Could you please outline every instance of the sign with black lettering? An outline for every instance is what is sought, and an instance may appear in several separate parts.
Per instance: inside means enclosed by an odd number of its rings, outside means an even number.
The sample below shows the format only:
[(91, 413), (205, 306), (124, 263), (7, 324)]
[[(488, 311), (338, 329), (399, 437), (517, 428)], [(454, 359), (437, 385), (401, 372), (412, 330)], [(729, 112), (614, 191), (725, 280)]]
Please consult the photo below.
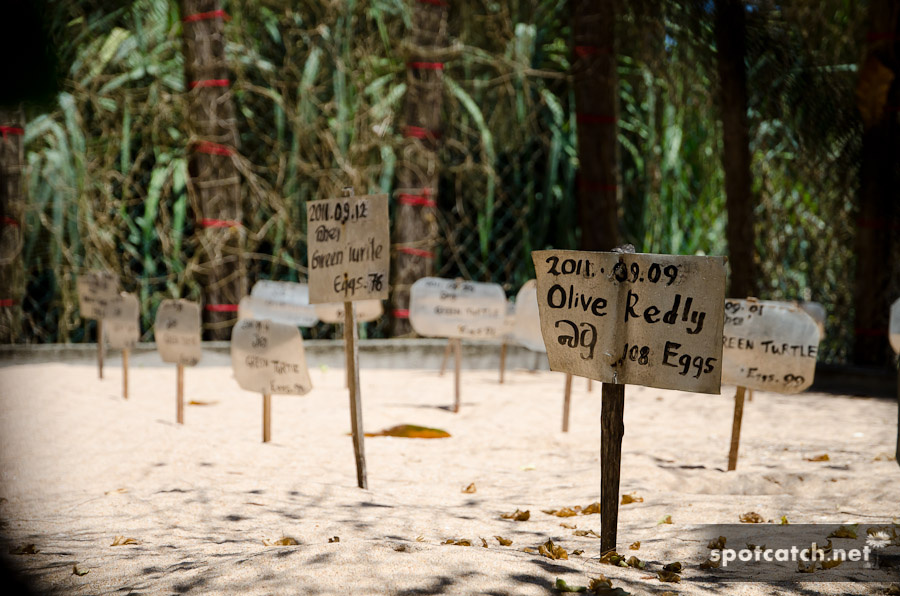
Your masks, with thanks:
[(418, 279), (410, 288), (409, 320), (415, 332), (422, 336), (490, 340), (502, 340), (507, 308), (507, 300), (503, 289), (499, 284), (461, 281), (431, 277)]
[(239, 321), (233, 328), (231, 340), (231, 357), (234, 376), (241, 388), (266, 395), (282, 394), (293, 395), (304, 395), (311, 390), (312, 386), (306, 363), (302, 337), (296, 325), (276, 323), (266, 320), (245, 319)]
[(388, 297), (388, 279), (390, 256), (390, 245), (387, 194), (319, 200), (307, 203), (308, 269), (310, 300), (312, 304), (343, 302), (371, 299), (384, 299)]
[(316, 307), (309, 303), (309, 288), (307, 284), (301, 283), (261, 280), (254, 285), (249, 296), (242, 298), (239, 305), (239, 319), (267, 319), (275, 322), (302, 327), (314, 327), (318, 322)]
[(139, 315), (139, 305), (137, 297), (133, 294), (123, 292), (113, 300), (108, 301), (103, 319), (103, 333), (111, 348), (124, 350), (133, 348), (140, 336)]
[(707, 257), (552, 250), (532, 252), (537, 276), (537, 296), (542, 332), (551, 369), (597, 380), (605, 383), (632, 384), (704, 393), (719, 393), (721, 380), (723, 312), (725, 284), (725, 257)]
[(157, 311), (154, 327), (157, 348), (164, 362), (188, 366), (196, 365), (202, 357), (201, 338), (201, 317), (199, 305), (195, 302), (182, 299), (173, 300), (169, 299), (162, 301)]
[(515, 327), (513, 335), (515, 341), (530, 350), (537, 352), (546, 352), (541, 328), (537, 297), (537, 287), (536, 280), (529, 280), (522, 286), (517, 294), (515, 304)]
[(896, 353), (900, 353), (900, 299), (899, 299), (893, 303), (890, 311), (889, 326), (889, 340), (892, 347)]
[(109, 272), (97, 271), (78, 276), (76, 284), (79, 302), (79, 310), (82, 318), (91, 319), (103, 319), (106, 313), (106, 308), (109, 302), (119, 298), (119, 281), (117, 276)]
[(725, 303), (723, 362), (722, 382), (748, 388), (788, 394), (801, 392), (812, 384), (815, 371), (816, 358), (820, 337), (820, 330), (815, 320), (797, 304), (769, 301), (727, 299)]
[[(383, 306), (381, 300), (363, 300), (355, 303), (355, 320), (362, 323), (376, 320), (383, 315)], [(345, 320), (344, 303), (331, 303), (329, 304), (319, 304), (315, 305), (316, 311), (319, 317), (323, 322), (333, 324), (343, 324)]]

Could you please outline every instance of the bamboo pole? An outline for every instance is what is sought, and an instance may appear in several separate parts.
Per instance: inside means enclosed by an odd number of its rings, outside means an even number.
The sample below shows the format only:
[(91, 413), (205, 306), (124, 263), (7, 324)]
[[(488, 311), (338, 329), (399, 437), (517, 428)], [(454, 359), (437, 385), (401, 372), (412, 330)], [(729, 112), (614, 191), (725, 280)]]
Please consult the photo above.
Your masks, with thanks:
[(262, 394), (263, 416), (262, 439), (264, 443), (270, 442), (271, 438), (271, 394)]
[(447, 364), (452, 348), (453, 340), (449, 338), (446, 346), (443, 357), (440, 371), (439, 376), (443, 376), (445, 372)]
[(735, 402), (731, 440), (728, 463), (728, 471), (735, 471), (737, 462), (740, 438), (745, 392), (745, 388), (738, 386), (735, 396)]
[(103, 380), (104, 353), (103, 344), (103, 340), (102, 319), (97, 319), (97, 351), (98, 373), (99, 378)]
[(122, 355), (123, 387), (123, 398), (127, 400), (129, 396), (128, 370), (129, 362), (129, 351), (127, 348), (123, 350)]
[(570, 403), (572, 386), (573, 376), (571, 373), (566, 373), (565, 378), (564, 400), (563, 409), (562, 432), (568, 432), (569, 423)]
[(501, 345), (500, 360), (499, 383), (504, 385), (504, 379), (506, 364), (507, 348), (507, 344), (504, 340)]
[(352, 434), (357, 473), (358, 488), (367, 489), (367, 479), (360, 385), (359, 381), (358, 338), (358, 330), (355, 319), (355, 307), (353, 302), (344, 302), (345, 321), (344, 330), (346, 365), (350, 374), (348, 375)]
[(453, 412), (458, 414), (460, 407), (460, 400), (461, 402), (460, 389), (461, 363), (461, 339), (452, 339), (453, 343), (455, 356), (454, 393), (455, 399)]
[(183, 396), (184, 390), (184, 368), (182, 364), (177, 364), (176, 373), (177, 381), (176, 414), (177, 424), (184, 424), (184, 401)]

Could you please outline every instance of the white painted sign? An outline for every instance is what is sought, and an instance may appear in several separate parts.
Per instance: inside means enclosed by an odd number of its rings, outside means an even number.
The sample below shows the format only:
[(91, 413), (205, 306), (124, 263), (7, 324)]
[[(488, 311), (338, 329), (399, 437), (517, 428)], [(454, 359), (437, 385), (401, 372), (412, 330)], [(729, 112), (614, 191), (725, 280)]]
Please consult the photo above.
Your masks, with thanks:
[(140, 313), (138, 298), (133, 294), (123, 292), (113, 300), (108, 301), (103, 319), (103, 333), (106, 340), (113, 349), (132, 349), (139, 339), (140, 333), (139, 317)]
[(815, 320), (820, 332), (820, 342), (825, 336), (825, 325), (827, 314), (823, 305), (817, 302), (807, 301), (798, 302), (798, 306)]
[(243, 298), (239, 305), (239, 319), (251, 318), (260, 320), (265, 319), (280, 323), (303, 327), (311, 327), (317, 324), (319, 319), (317, 313), (316, 307), (309, 304), (309, 289), (307, 284), (299, 283), (261, 280), (254, 285), (250, 295)]
[(801, 392), (813, 383), (820, 332), (816, 321), (797, 304), (769, 301), (727, 299), (725, 303), (724, 341), (722, 382), (749, 388), (789, 394)]
[(117, 275), (103, 271), (97, 271), (78, 276), (76, 283), (81, 317), (88, 319), (104, 319), (108, 303), (119, 298), (119, 281)]
[(307, 204), (308, 262), (309, 292), (311, 304), (343, 302), (387, 298), (390, 256), (390, 243), (387, 195), (369, 195), (313, 201)]
[(893, 303), (890, 311), (889, 328), (889, 340), (892, 347), (896, 353), (900, 353), (900, 298)]
[(534, 251), (532, 255), (537, 275), (537, 295), (543, 336), (551, 369), (597, 380), (605, 383), (632, 384), (704, 393), (719, 393), (721, 377), (723, 312), (725, 284), (725, 258), (709, 257), (569, 251)]
[(530, 280), (522, 286), (517, 294), (515, 304), (515, 321), (514, 338), (516, 342), (532, 351), (546, 353), (546, 349), (542, 335), (537, 298), (537, 289), (536, 280)]
[(201, 338), (201, 318), (199, 305), (195, 302), (182, 299), (174, 300), (163, 300), (157, 311), (154, 328), (157, 348), (164, 362), (192, 366), (197, 364), (202, 357)]
[(506, 316), (507, 302), (505, 293), (500, 285), (491, 283), (467, 282), (431, 277), (418, 279), (410, 288), (409, 320), (415, 332), (422, 336), (489, 340), (502, 338)]
[(245, 319), (239, 321), (233, 328), (231, 342), (231, 359), (235, 378), (244, 390), (271, 395), (278, 394), (303, 395), (309, 392), (312, 388), (306, 362), (302, 337), (296, 325), (282, 324), (266, 320)]
[[(369, 322), (379, 319), (383, 314), (383, 306), (381, 300), (364, 300), (355, 302), (355, 313), (357, 322)], [(338, 324), (344, 324), (344, 303), (331, 303), (329, 304), (319, 304), (315, 305), (316, 311), (320, 319), (325, 323)]]

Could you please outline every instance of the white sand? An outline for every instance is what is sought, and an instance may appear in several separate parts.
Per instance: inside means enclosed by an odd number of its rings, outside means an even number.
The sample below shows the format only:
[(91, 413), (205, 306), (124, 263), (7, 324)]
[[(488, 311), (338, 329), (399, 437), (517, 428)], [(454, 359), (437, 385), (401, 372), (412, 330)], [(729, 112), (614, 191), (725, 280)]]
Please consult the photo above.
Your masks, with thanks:
[[(6, 366), (0, 370), (0, 488), (4, 557), (26, 572), (35, 589), (62, 594), (549, 594), (557, 577), (580, 586), (603, 572), (634, 594), (717, 594), (700, 580), (700, 548), (690, 529), (705, 523), (736, 523), (740, 514), (755, 510), (768, 520), (786, 516), (793, 523), (878, 522), (900, 517), (900, 466), (877, 455), (893, 454), (898, 406), (891, 401), (816, 395), (784, 396), (762, 393), (746, 404), (739, 471), (724, 473), (733, 411), (732, 387), (718, 397), (635, 387), (627, 388), (621, 493), (637, 493), (645, 502), (620, 507), (618, 550), (647, 560), (652, 570), (677, 559), (687, 564), (681, 584), (663, 584), (651, 573), (599, 564), (599, 540), (575, 536), (560, 521), (600, 532), (599, 515), (559, 519), (540, 510), (599, 501), (600, 387), (587, 394), (584, 379), (576, 379), (570, 433), (560, 433), (563, 375), (509, 370), (506, 384), (498, 385), (496, 371), (464, 371), (462, 412), (452, 414), (453, 376), (429, 371), (362, 370), (364, 424), (369, 432), (406, 422), (445, 429), (453, 438), (440, 440), (366, 439), (369, 491), (357, 489), (343, 370), (311, 370), (315, 390), (305, 397), (274, 396), (272, 444), (261, 444), (261, 397), (238, 389), (225, 356), (206, 354), (203, 365), (186, 371), (186, 400), (216, 401), (212, 406), (186, 406), (185, 426), (175, 424), (175, 369), (151, 355), (132, 358), (130, 400), (121, 399), (120, 359), (108, 359), (104, 381), (90, 363)], [(873, 586), (821, 583), (779, 587), (734, 583), (718, 593), (742, 594), (873, 593)], [(584, 554), (557, 561), (521, 551), (549, 539)], [(6, 556), (7, 549), (32, 542), (41, 551), (37, 555)], [(531, 520), (517, 523), (499, 517), (518, 508), (531, 510)], [(299, 546), (263, 546), (283, 536), (295, 537)], [(469, 548), (440, 544), (461, 537), (480, 545)], [(138, 545), (110, 546), (115, 536), (135, 538)], [(830, 462), (805, 462), (805, 458), (828, 452)], [(514, 540), (512, 547), (499, 546), (495, 534)], [(464, 495), (461, 489), (474, 481), (478, 492)], [(627, 545), (639, 539), (641, 550), (629, 553)], [(657, 525), (665, 515), (672, 515), (673, 525)], [(73, 576), (73, 564), (90, 573)]]

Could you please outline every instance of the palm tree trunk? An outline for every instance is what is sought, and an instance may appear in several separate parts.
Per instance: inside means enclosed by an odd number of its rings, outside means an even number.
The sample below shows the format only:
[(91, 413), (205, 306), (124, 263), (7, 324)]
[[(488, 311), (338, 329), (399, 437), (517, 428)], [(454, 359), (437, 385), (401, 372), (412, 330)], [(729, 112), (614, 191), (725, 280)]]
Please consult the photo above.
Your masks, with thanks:
[(725, 177), (727, 220), (726, 232), (731, 270), (729, 296), (740, 298), (756, 295), (756, 278), (754, 218), (753, 213), (756, 202), (752, 193), (751, 163), (747, 109), (747, 91), (745, 57), (745, 7), (742, 0), (715, 0), (715, 29), (719, 83), (719, 94), (723, 136), (723, 165)]
[(441, 50), (447, 45), (447, 3), (442, 0), (415, 0), (412, 15), (412, 46), (407, 64), (407, 89), (404, 108), (404, 139), (398, 164), (394, 236), (395, 255), (392, 269), (391, 336), (409, 335), (412, 331), (408, 320), (409, 288), (418, 279), (432, 274), (437, 233), (437, 190), (439, 177), (437, 147), (440, 136), (440, 124), (443, 84)]
[(188, 191), (196, 218), (196, 237), (203, 255), (199, 267), (203, 293), (204, 324), (207, 339), (227, 340), (236, 319), (238, 302), (246, 293), (246, 281), (242, 265), (244, 240), (239, 176), (234, 161), (238, 143), (234, 108), (230, 93), (230, 77), (225, 58), (224, 22), (228, 17), (220, 8), (219, 0), (181, 0), (190, 146)]
[(22, 110), (0, 109), (0, 343), (14, 343), (22, 331), (22, 301), (24, 297), (24, 268), (22, 257), (25, 205), (22, 174), (24, 165), (23, 139), (24, 131)]

